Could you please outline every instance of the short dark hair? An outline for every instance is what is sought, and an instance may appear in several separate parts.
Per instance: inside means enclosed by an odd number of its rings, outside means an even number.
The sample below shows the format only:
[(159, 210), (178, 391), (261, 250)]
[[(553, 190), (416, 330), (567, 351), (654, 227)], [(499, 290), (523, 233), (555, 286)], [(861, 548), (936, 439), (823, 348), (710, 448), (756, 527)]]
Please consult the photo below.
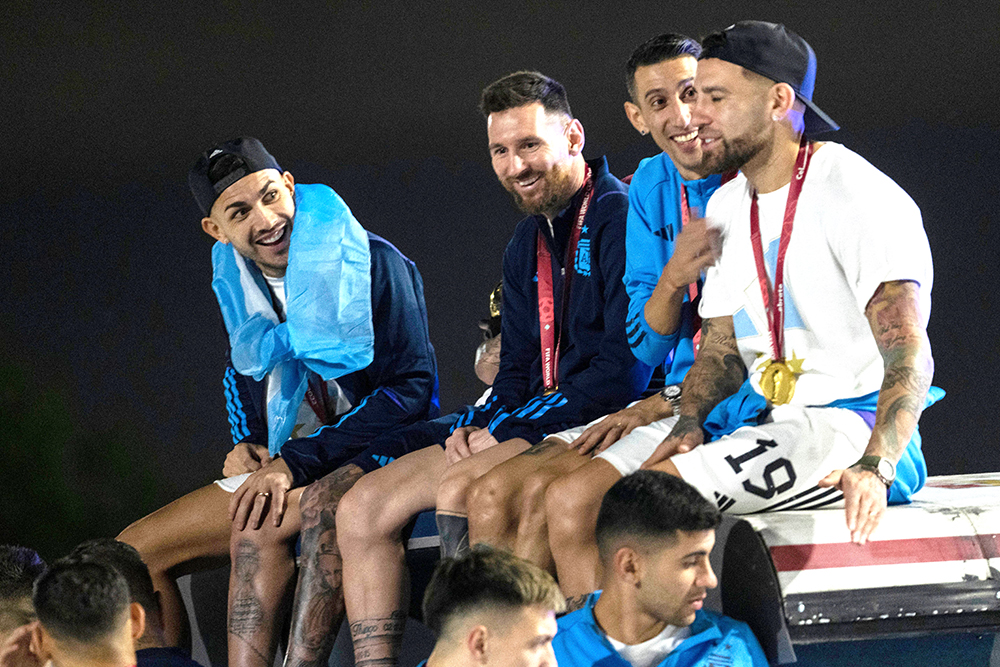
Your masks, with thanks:
[(58, 640), (70, 640), (89, 644), (98, 642), (110, 636), (121, 624), (130, 603), (128, 586), (123, 576), (111, 566), (96, 562), (62, 561), (53, 564), (51, 568), (36, 581), (34, 588), (33, 601), (39, 620), (46, 630)]
[(34, 550), (25, 547), (10, 545), (0, 545), (0, 640), (2, 640), (4, 632), (20, 626), (33, 620), (33, 616), (25, 616), (24, 602), (31, 600), (34, 581), (45, 572), (46, 564)]
[(439, 636), (445, 632), (451, 620), (471, 613), (495, 610), (510, 611), (525, 607), (543, 606), (560, 613), (565, 607), (565, 600), (551, 575), (529, 562), (514, 556), (508, 552), (480, 544), (462, 557), (444, 559), (438, 563), (425, 593), (423, 604), (424, 623)]
[(674, 33), (665, 33), (652, 38), (636, 48), (626, 63), (626, 86), (630, 97), (634, 102), (638, 102), (638, 93), (635, 82), (635, 74), (638, 67), (653, 65), (664, 61), (683, 56), (691, 56), (697, 59), (701, 55), (702, 47), (697, 41), (686, 36)]
[(112, 566), (125, 578), (130, 594), (130, 600), (143, 606), (148, 615), (159, 611), (159, 604), (148, 568), (135, 548), (129, 544), (110, 538), (99, 538), (86, 541), (76, 546), (63, 560), (67, 561), (72, 560), (83, 562), (97, 562)]
[(632, 540), (642, 543), (653, 540), (675, 540), (677, 531), (691, 532), (715, 529), (721, 520), (721, 512), (691, 485), (679, 478), (661, 471), (643, 470), (624, 477), (613, 485), (603, 497), (596, 524), (596, 540), (601, 560), (608, 564), (623, 541)]
[(499, 112), (539, 102), (547, 112), (561, 114), (573, 119), (565, 89), (559, 82), (536, 71), (519, 71), (507, 75), (488, 85), (482, 92), (479, 109), (486, 118), (492, 113)]

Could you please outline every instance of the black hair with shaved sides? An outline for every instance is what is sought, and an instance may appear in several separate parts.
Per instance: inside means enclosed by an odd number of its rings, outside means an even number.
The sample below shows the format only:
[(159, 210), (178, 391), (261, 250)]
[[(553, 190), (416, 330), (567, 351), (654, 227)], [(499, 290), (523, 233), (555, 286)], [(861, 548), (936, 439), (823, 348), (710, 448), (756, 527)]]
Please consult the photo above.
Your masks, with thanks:
[(482, 114), (487, 117), (492, 113), (504, 111), (534, 103), (540, 103), (548, 113), (557, 113), (573, 119), (565, 89), (559, 82), (536, 71), (518, 71), (505, 76), (487, 86), (482, 93), (479, 107)]
[(129, 589), (131, 601), (142, 605), (148, 614), (159, 612), (159, 604), (148, 568), (135, 548), (128, 544), (109, 538), (100, 538), (86, 541), (75, 547), (62, 561), (96, 562), (111, 566), (119, 572), (125, 579)]
[(552, 576), (531, 563), (507, 552), (478, 544), (472, 551), (459, 558), (444, 559), (439, 562), (427, 587), (423, 603), (424, 623), (439, 637), (447, 634), (451, 621), (478, 613), (501, 612), (514, 612), (522, 608), (540, 606), (560, 613), (565, 608), (565, 600)]
[(640, 67), (654, 65), (661, 62), (683, 56), (690, 56), (697, 59), (701, 56), (702, 46), (694, 39), (675, 33), (666, 33), (652, 38), (636, 48), (626, 63), (626, 85), (629, 95), (633, 102), (638, 103), (638, 93), (635, 82), (635, 72)]
[(691, 532), (715, 529), (721, 520), (720, 511), (688, 483), (679, 478), (660, 471), (642, 470), (622, 478), (609, 489), (602, 501), (596, 524), (596, 539), (601, 561), (609, 564), (614, 554), (624, 541), (640, 548), (658, 549), (677, 540), (677, 531)]
[(111, 566), (96, 562), (58, 561), (35, 582), (33, 601), (38, 618), (45, 630), (58, 640), (68, 640), (90, 645), (101, 644), (120, 628), (125, 621), (130, 602), (128, 586), (123, 576)]

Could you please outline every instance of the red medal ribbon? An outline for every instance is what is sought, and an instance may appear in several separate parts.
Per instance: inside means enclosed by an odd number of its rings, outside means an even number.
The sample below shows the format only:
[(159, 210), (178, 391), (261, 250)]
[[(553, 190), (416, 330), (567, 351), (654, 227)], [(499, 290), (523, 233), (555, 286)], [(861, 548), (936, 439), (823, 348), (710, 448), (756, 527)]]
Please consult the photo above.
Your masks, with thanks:
[(577, 248), (585, 217), (593, 196), (594, 190), (591, 168), (587, 164), (580, 206), (578, 210), (566, 251), (565, 268), (559, 322), (559, 341), (555, 339), (555, 330), (554, 296), (551, 254), (540, 229), (537, 234), (536, 249), (538, 284), (538, 305), (543, 383), (546, 393), (554, 391), (558, 384), (558, 356), (566, 304), (569, 298), (570, 287)]
[(774, 360), (783, 360), (783, 337), (784, 307), (783, 273), (784, 259), (788, 248), (798, 201), (813, 149), (812, 144), (802, 135), (786, 203), (775, 270), (773, 292), (767, 276), (760, 230), (756, 188), (752, 191), (750, 211), (751, 244), (753, 249), (759, 281), (771, 336)]
[(305, 397), (311, 408), (319, 420), (321, 424), (329, 424), (328, 416), (326, 407), (328, 403), (328, 394), (326, 382), (316, 374), (310, 373), (308, 379), (308, 386)]

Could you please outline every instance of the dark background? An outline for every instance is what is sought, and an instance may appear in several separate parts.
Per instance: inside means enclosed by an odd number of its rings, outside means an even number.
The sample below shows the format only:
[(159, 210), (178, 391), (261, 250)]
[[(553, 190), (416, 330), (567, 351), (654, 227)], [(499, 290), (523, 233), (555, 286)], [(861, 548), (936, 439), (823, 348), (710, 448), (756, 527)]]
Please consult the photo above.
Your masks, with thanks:
[(1000, 6), (990, 1), (962, 7), (942, 2), (574, 2), (296, 3), (177, 1), (166, 3), (13, 1), (0, 10), (0, 163), (4, 165), (0, 204), (0, 542), (22, 542), (54, 558), (86, 536), (113, 535), (140, 515), (218, 477), (230, 443), (221, 382), (225, 341), (210, 282), (210, 241), (198, 228), (199, 213), (186, 188), (186, 171), (201, 149), (239, 134), (256, 135), (300, 182), (323, 181), (338, 190), (365, 227), (388, 238), (417, 263), (424, 277), (432, 338), (439, 354), (443, 409), (453, 409), (482, 392), (471, 365), (489, 290), (499, 280), (501, 252), (519, 217), (489, 167), (484, 122), (475, 109), (481, 87), (511, 70), (534, 67), (562, 81), (587, 132), (587, 156), (608, 154), (613, 172), (623, 176), (657, 148), (628, 125), (621, 108), (623, 63), (636, 45), (659, 32), (678, 31), (697, 37), (746, 17), (783, 22), (808, 39), (820, 58), (816, 101), (845, 128), (837, 138), (895, 179), (921, 205), (935, 260), (934, 311), (930, 326), (939, 383), (950, 396), (921, 420), (931, 474), (999, 470), (995, 423), (1000, 345), (997, 319), (998, 173), (994, 162), (1000, 148)]

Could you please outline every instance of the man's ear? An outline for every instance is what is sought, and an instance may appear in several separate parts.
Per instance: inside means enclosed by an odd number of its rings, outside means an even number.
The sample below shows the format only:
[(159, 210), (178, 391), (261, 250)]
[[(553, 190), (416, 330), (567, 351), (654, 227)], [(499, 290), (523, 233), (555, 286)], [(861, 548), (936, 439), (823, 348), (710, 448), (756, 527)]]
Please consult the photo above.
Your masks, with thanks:
[(487, 655), (489, 633), (486, 627), (482, 625), (476, 625), (469, 632), (466, 639), (466, 646), (471, 658), (475, 661), (481, 663), (486, 663)]
[(789, 111), (793, 109), (797, 98), (795, 92), (789, 84), (785, 83), (778, 83), (773, 85), (769, 91), (772, 119), (777, 120), (782, 120), (787, 116)]
[(226, 244), (230, 243), (228, 239), (217, 223), (210, 217), (206, 217), (202, 219), (201, 224), (204, 231), (210, 236), (222, 243)]
[(293, 177), (290, 172), (286, 171), (282, 173), (282, 179), (287, 188), (294, 194), (294, 188), (295, 182)]
[(649, 132), (648, 128), (642, 115), (639, 106), (630, 101), (625, 101), (624, 106), (625, 112), (628, 119), (632, 125), (640, 134), (644, 135)]
[(137, 641), (145, 634), (146, 620), (145, 610), (140, 603), (132, 602), (129, 609), (131, 622), (131, 635), (133, 642)]
[(569, 153), (574, 156), (580, 154), (584, 147), (585, 139), (584, 130), (582, 124), (579, 120), (574, 118), (569, 124), (566, 131), (569, 144)]
[(622, 546), (615, 552), (612, 565), (614, 570), (615, 576), (627, 584), (633, 586), (637, 586), (641, 580), (643, 566), (641, 556), (632, 548), (628, 546)]
[(40, 622), (34, 621), (32, 624), (30, 641), (29, 646), (31, 652), (44, 664), (51, 659), (51, 651), (50, 647), (51, 639), (42, 627)]

